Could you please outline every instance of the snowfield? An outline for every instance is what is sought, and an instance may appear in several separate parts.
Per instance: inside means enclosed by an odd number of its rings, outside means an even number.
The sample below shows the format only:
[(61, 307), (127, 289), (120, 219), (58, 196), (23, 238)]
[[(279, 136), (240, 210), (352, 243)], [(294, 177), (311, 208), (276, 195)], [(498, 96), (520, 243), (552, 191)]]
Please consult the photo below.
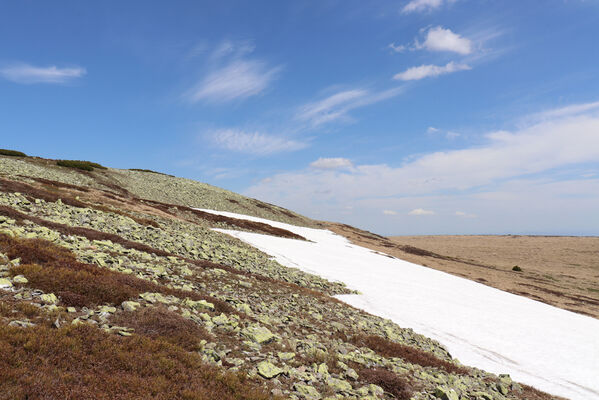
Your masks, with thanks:
[(462, 363), (496, 373), (509, 373), (513, 379), (528, 384), (546, 392), (576, 400), (599, 399), (599, 320), (563, 310), (549, 305), (505, 292), (465, 279), (401, 260), (352, 244), (346, 239), (327, 230), (305, 228), (239, 214), (201, 209), (203, 211), (265, 223), (302, 235), (311, 242), (231, 230), (218, 230), (243, 240), (272, 256), (283, 265), (300, 269), (334, 281), (341, 281), (363, 294), (337, 296), (344, 302), (373, 314), (390, 319), (399, 325), (438, 340)]

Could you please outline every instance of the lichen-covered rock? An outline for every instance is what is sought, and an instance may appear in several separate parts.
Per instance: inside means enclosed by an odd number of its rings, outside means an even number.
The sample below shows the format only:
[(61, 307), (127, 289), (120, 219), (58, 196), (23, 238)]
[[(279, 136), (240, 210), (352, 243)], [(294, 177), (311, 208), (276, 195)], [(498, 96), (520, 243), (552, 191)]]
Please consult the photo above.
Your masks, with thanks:
[(139, 306), (140, 308), (140, 304), (139, 302), (131, 301), (124, 301), (121, 305), (124, 311), (132, 312), (136, 310)]
[(213, 311), (216, 309), (215, 308), (214, 304), (202, 299), (202, 300), (195, 301), (188, 298), (187, 298), (182, 301), (182, 305), (184, 305), (197, 310), (206, 310)]
[(312, 386), (301, 383), (295, 383), (293, 387), (293, 388), (297, 393), (300, 397), (309, 400), (318, 400), (322, 398), (322, 397), (318, 391)]
[(51, 293), (47, 294), (43, 294), (40, 296), (40, 300), (45, 304), (53, 305), (58, 303), (58, 299), (55, 294)]
[(277, 339), (276, 337), (268, 328), (257, 325), (252, 325), (242, 330), (241, 334), (248, 339), (256, 343), (263, 344), (269, 343)]
[(326, 381), (327, 386), (329, 387), (337, 393), (344, 392), (350, 392), (352, 389), (352, 385), (348, 382), (341, 379), (333, 378), (334, 377), (329, 377)]
[(278, 352), (277, 354), (278, 358), (282, 361), (287, 361), (292, 359), (297, 355), (293, 352)]
[(0, 278), (0, 289), (4, 289), (9, 288), (13, 286), (12, 282), (9, 279), (5, 278)]
[(454, 389), (448, 387), (442, 386), (440, 386), (435, 389), (435, 396), (440, 399), (443, 400), (459, 400), (459, 397), (457, 393)]
[(25, 276), (21, 275), (18, 275), (14, 276), (13, 279), (12, 279), (14, 283), (24, 284), (28, 283), (28, 279)]
[(258, 363), (257, 368), (258, 374), (263, 377), (269, 379), (273, 378), (285, 372), (284, 370), (278, 367), (270, 362), (266, 361), (261, 361), (263, 362)]

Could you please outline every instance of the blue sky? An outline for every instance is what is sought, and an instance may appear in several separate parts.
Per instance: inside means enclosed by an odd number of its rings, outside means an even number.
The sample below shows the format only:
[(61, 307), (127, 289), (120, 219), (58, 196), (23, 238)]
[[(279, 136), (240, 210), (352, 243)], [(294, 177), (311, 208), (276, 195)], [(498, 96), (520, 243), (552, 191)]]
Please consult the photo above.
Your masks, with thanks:
[(146, 1), (62, 2), (0, 1), (0, 147), (17, 149), (43, 157), (93, 160), (116, 168), (148, 168), (203, 181), (293, 209), (314, 218), (342, 221), (385, 234), (508, 233), (599, 235), (599, 2), (594, 0), (498, 1), (443, 0), (341, 1), (274, 1), (166, 2)]

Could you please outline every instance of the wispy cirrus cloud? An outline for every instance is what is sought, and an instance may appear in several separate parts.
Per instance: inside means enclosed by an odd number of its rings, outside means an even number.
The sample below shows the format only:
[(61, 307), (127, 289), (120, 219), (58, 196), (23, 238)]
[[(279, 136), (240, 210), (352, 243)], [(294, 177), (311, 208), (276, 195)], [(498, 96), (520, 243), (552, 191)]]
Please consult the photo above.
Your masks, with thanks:
[[(599, 165), (599, 103), (585, 103), (542, 112), (543, 118), (509, 131), (500, 131), (479, 135), (484, 142), (454, 150), (432, 152), (411, 158), (403, 164), (396, 166), (384, 164), (359, 164), (345, 170), (308, 168), (275, 175), (250, 187), (244, 194), (295, 209), (306, 214), (329, 220), (343, 217), (338, 210), (351, 205), (353, 214), (343, 219), (368, 227), (375, 222), (389, 230), (400, 229), (407, 234), (423, 225), (395, 226), (385, 220), (380, 210), (398, 210), (402, 213), (424, 214), (416, 209), (435, 210), (435, 219), (440, 219), (455, 228), (447, 219), (462, 217), (471, 232), (525, 231), (540, 232), (563, 232), (561, 224), (567, 221), (581, 231), (597, 235), (597, 225), (588, 219), (588, 215), (599, 215), (599, 181), (593, 173)], [(414, 219), (409, 224), (426, 224), (428, 219)], [(548, 219), (547, 215), (555, 216), (554, 224)], [(426, 229), (442, 229), (431, 225)]]
[(317, 126), (334, 121), (345, 120), (350, 120), (349, 112), (355, 109), (373, 104), (393, 97), (401, 93), (403, 88), (398, 87), (376, 92), (363, 88), (340, 91), (320, 100), (301, 106), (296, 114), (296, 119), (308, 122), (313, 126)]
[(444, 65), (439, 66), (437, 65), (423, 65), (409, 68), (406, 70), (397, 74), (393, 78), (396, 80), (408, 81), (415, 80), (420, 80), (426, 78), (439, 76), (472, 69), (468, 64), (458, 63), (452, 61)]
[(263, 60), (247, 58), (253, 52), (254, 48), (249, 42), (236, 43), (225, 41), (218, 46), (208, 58), (210, 66), (204, 77), (191, 89), (184, 94), (187, 100), (193, 103), (203, 101), (214, 103), (222, 103), (240, 99), (244, 99), (263, 93), (278, 76), (281, 70), (281, 66), (272, 66)]
[(279, 136), (272, 135), (260, 132), (248, 132), (236, 129), (224, 129), (215, 131), (208, 135), (213, 144), (221, 148), (229, 151), (254, 155), (259, 156), (271, 155), (277, 153), (288, 152), (300, 150), (308, 146), (307, 143)]
[(457, 0), (410, 0), (402, 9), (402, 13), (406, 14), (410, 13), (419, 12), (424, 12), (431, 11), (437, 9), (446, 4), (454, 3)]
[(70, 82), (85, 75), (87, 71), (81, 67), (68, 67), (60, 68), (54, 65), (43, 67), (35, 66), (24, 63), (18, 63), (9, 65), (0, 68), (0, 74), (3, 78), (16, 83), (25, 84), (45, 83), (54, 84), (61, 84)]

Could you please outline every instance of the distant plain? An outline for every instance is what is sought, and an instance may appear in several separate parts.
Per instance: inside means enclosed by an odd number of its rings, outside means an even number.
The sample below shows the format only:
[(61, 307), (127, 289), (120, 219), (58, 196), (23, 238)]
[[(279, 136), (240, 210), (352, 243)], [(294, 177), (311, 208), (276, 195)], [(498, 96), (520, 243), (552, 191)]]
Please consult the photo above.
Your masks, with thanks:
[[(327, 227), (335, 232), (344, 236), (354, 243), (411, 262), (479, 282), (492, 287), (539, 301), (564, 309), (599, 319), (599, 237), (524, 236), (514, 235), (454, 235), (408, 236), (384, 237), (341, 224), (329, 223)], [(512, 270), (517, 266), (521, 271)]]

